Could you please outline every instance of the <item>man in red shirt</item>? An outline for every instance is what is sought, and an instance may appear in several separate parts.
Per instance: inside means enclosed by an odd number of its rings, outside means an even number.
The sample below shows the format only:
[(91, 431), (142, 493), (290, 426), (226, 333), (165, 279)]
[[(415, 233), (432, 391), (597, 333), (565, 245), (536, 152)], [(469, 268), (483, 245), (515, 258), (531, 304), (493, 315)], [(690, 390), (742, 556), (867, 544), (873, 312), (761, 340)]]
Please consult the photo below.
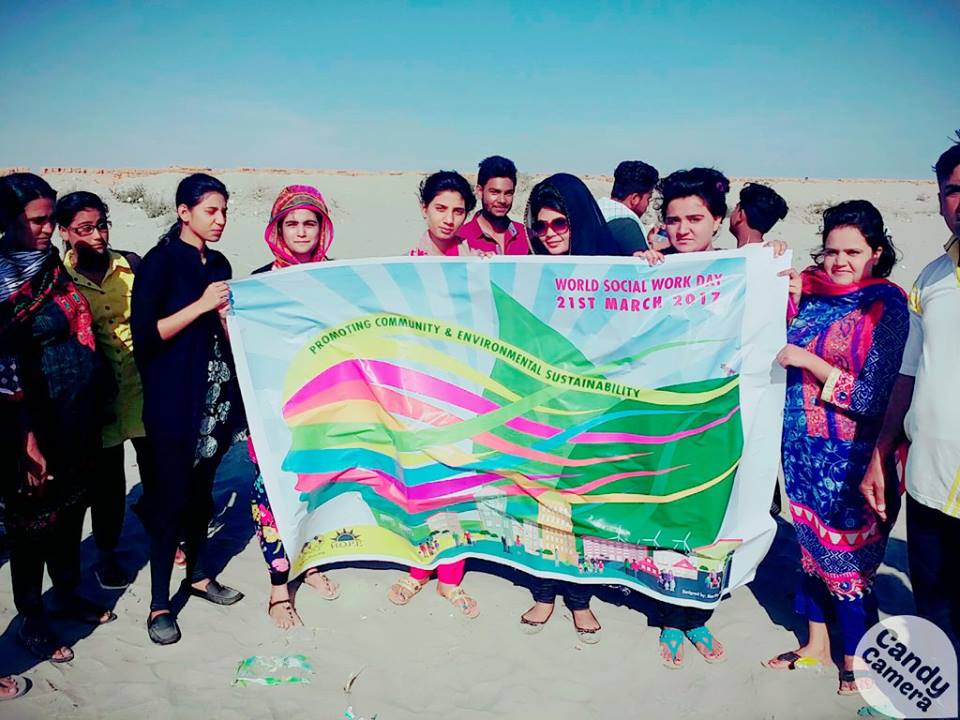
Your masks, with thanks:
[(481, 202), (481, 210), (469, 221), (463, 224), (457, 234), (465, 242), (473, 253), (486, 253), (498, 255), (525, 255), (529, 253), (529, 245), (523, 223), (510, 220), (508, 215), (512, 208), (518, 172), (512, 160), (499, 156), (492, 156), (483, 160), (479, 165), (476, 193)]

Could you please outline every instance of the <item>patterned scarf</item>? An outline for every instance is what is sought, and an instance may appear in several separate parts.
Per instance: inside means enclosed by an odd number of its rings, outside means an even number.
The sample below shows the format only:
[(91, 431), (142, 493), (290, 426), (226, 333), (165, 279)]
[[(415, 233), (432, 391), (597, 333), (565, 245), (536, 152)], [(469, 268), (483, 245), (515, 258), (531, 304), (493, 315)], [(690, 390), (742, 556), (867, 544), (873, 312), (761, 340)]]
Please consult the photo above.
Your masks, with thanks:
[(57, 249), (51, 248), (45, 251), (0, 251), (0, 339), (5, 339), (19, 327), (30, 319), (48, 299), (52, 299), (68, 319), (72, 335), (91, 350), (95, 349), (92, 315), (87, 301), (78, 291), (62, 264)]
[(316, 188), (306, 185), (293, 185), (286, 187), (281, 191), (272, 208), (271, 215), (264, 234), (264, 238), (275, 258), (272, 269), (276, 270), (287, 266), (301, 264), (281, 238), (281, 222), (286, 215), (295, 210), (306, 209), (315, 213), (320, 221), (320, 238), (309, 262), (327, 261), (327, 253), (333, 241), (333, 225), (323, 196)]

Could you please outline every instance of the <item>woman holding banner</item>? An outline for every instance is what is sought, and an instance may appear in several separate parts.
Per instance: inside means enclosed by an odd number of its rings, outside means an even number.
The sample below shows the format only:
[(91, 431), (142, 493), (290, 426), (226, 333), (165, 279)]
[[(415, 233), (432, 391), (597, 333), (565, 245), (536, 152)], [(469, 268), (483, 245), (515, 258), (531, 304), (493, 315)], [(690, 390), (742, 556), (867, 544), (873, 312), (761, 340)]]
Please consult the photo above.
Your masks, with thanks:
[(845, 696), (859, 692), (852, 668), (858, 643), (868, 629), (879, 620), (876, 600), (871, 590), (900, 503), (899, 487), (888, 487), (888, 519), (880, 520), (870, 509), (859, 491), (899, 368), (908, 331), (908, 309), (903, 291), (887, 279), (896, 262), (896, 252), (878, 210), (866, 200), (851, 200), (825, 210), (823, 218), (822, 247), (814, 256), (816, 265), (801, 273), (802, 290), (793, 294), (787, 344), (776, 359), (789, 372), (782, 447), (786, 491), (799, 544), (804, 575), (796, 596), (795, 609), (808, 620), (809, 634), (806, 644), (763, 663), (772, 670), (827, 666), (832, 658), (826, 620), (829, 615), (839, 623), (845, 652), (838, 693)]
[[(729, 180), (719, 171), (708, 168), (694, 168), (675, 172), (660, 181), (659, 188), (662, 198), (660, 213), (671, 245), (662, 252), (654, 250), (640, 251), (636, 255), (651, 264), (662, 262), (666, 254), (714, 251), (714, 241), (727, 213), (726, 195), (730, 187)], [(682, 668), (684, 638), (688, 639), (708, 663), (717, 663), (726, 660), (725, 650), (706, 625), (712, 616), (713, 610), (675, 605), (663, 600), (656, 601), (661, 629), (660, 638), (660, 653), (663, 664), (670, 669)]]
[[(443, 255), (454, 256), (471, 254), (465, 243), (457, 236), (457, 232), (477, 202), (468, 181), (458, 173), (451, 171), (439, 171), (424, 179), (420, 186), (420, 204), (427, 228), (418, 246), (410, 251), (411, 256)], [(479, 605), (460, 585), (465, 572), (465, 559), (441, 564), (437, 567), (438, 593), (445, 598), (466, 617), (472, 619), (479, 615)], [(428, 583), (433, 572), (419, 568), (410, 568), (409, 574), (398, 579), (388, 590), (388, 599), (396, 605), (405, 605)]]
[[(584, 183), (577, 177), (564, 173), (559, 173), (545, 179), (532, 189), (526, 210), (526, 220), (532, 253), (541, 255), (564, 256), (613, 256), (618, 254), (618, 249), (597, 203)], [(557, 595), (561, 594), (572, 615), (574, 628), (581, 643), (594, 644), (599, 641), (601, 626), (589, 606), (591, 595), (589, 585), (532, 576), (530, 585), (535, 604), (520, 617), (523, 631), (531, 635), (539, 632), (552, 616)]]
[(141, 261), (132, 292), (131, 323), (135, 358), (141, 377), (144, 396), (143, 423), (153, 449), (154, 472), (143, 476), (145, 505), (142, 517), (150, 537), (151, 604), (146, 626), (152, 642), (163, 645), (178, 642), (182, 633), (171, 611), (169, 585), (181, 528), (186, 541), (187, 573), (183, 588), (189, 593), (223, 607), (241, 601), (243, 593), (218, 583), (201, 564), (213, 505), (212, 492), (215, 473), (237, 430), (243, 426), (242, 406), (222, 316), (228, 308), (231, 267), (225, 256), (208, 246), (219, 241), (226, 224), (228, 193), (223, 182), (201, 172), (182, 179), (175, 195), (177, 220)]
[[(333, 241), (333, 225), (323, 196), (315, 187), (304, 185), (294, 185), (283, 188), (274, 203), (264, 235), (266, 243), (274, 257), (273, 261), (254, 271), (257, 274), (290, 266), (329, 260), (327, 253)], [(289, 584), (290, 562), (279, 534), (261, 473), (258, 466), (251, 499), (251, 509), (261, 550), (269, 572), (271, 589), (268, 605), (268, 615), (277, 627), (284, 630), (304, 625), (295, 608)], [(340, 596), (339, 586), (317, 568), (310, 568), (303, 575), (303, 582), (315, 590), (326, 600), (333, 600)], [(252, 440), (247, 443), (251, 458), (257, 464)]]

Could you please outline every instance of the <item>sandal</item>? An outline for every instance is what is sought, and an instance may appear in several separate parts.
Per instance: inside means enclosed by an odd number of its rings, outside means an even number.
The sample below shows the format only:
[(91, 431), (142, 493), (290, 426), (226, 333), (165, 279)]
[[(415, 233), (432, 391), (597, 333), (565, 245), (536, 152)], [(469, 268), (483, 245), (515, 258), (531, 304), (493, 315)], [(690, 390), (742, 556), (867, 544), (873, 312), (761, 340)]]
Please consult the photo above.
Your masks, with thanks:
[(580, 642), (591, 645), (599, 643), (601, 636), (600, 634), (602, 629), (598, 621), (598, 627), (594, 629), (589, 629), (578, 627), (575, 617), (573, 621), (575, 631)]
[[(29, 633), (26, 629), (26, 622), (24, 622), (18, 631), (17, 638), (19, 643), (36, 657), (57, 664), (71, 662), (75, 657), (74, 651), (69, 647), (63, 644), (55, 637), (50, 629), (44, 625), (37, 628), (37, 632)], [(60, 658), (54, 657), (58, 651), (66, 649), (66, 655)]]
[(13, 690), (13, 694), (0, 695), (0, 701), (12, 700), (21, 697), (29, 690), (31, 683), (29, 679), (19, 675), (11, 675), (0, 678), (0, 682), (3, 682), (6, 687)]
[[(862, 678), (858, 679), (853, 670), (841, 670), (839, 674), (840, 685), (837, 694), (841, 696), (848, 696), (861, 694), (861, 689), (857, 680), (865, 681), (865, 685), (863, 689), (867, 689), (868, 686), (872, 686), (872, 680), (869, 678)], [(845, 684), (853, 687), (844, 687)]]
[(790, 651), (779, 655), (771, 659), (761, 663), (763, 667), (773, 670), (780, 670), (813, 669), (820, 671), (823, 667), (823, 663), (819, 659), (808, 656), (802, 656), (794, 651)]
[(115, 613), (81, 596), (73, 596), (62, 605), (57, 604), (50, 608), (50, 616), (66, 619), (94, 626), (105, 625), (118, 619)]
[(679, 629), (673, 628), (662, 628), (659, 639), (660, 644), (666, 646), (670, 653), (670, 659), (663, 656), (662, 651), (660, 653), (660, 658), (663, 665), (668, 669), (677, 670), (682, 668), (683, 658), (677, 656), (684, 643), (684, 635)]
[(460, 609), (463, 615), (470, 619), (476, 618), (479, 614), (479, 607), (475, 600), (466, 593), (461, 586), (456, 586), (446, 594), (441, 596), (446, 598), (451, 604)]
[(405, 575), (398, 579), (391, 587), (388, 593), (388, 599), (396, 605), (402, 606), (407, 604), (414, 596), (422, 590), (423, 585), (409, 576)]
[(715, 639), (710, 630), (705, 626), (701, 626), (687, 631), (685, 634), (707, 663), (714, 664), (724, 662), (726, 658), (725, 650), (720, 646), (720, 655), (713, 655)]
[[(296, 627), (302, 627), (303, 623), (295, 609), (290, 598), (269, 602), (268, 607), (268, 615), (270, 618), (279, 629), (288, 629)], [(278, 625), (271, 614), (272, 608), (286, 604), (287, 608), (286, 613), (291, 622), (290, 628), (285, 628)]]
[(525, 616), (526, 613), (520, 617), (521, 629), (526, 635), (533, 635), (539, 633), (550, 619), (553, 613), (553, 608), (550, 613), (544, 620), (539, 622), (528, 620)]
[[(311, 568), (305, 572), (303, 582), (315, 590), (323, 599), (331, 601), (337, 599), (340, 595), (340, 586), (323, 573), (318, 568)], [(317, 586), (307, 580), (314, 577), (321, 583)]]

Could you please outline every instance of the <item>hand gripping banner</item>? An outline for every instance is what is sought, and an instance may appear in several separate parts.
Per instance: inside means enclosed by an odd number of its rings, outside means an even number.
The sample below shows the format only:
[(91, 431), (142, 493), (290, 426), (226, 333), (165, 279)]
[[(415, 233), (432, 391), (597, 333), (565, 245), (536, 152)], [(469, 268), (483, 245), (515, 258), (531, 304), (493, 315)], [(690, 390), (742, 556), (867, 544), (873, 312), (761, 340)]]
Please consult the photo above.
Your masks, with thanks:
[(536, 575), (580, 582), (622, 585), (684, 605), (715, 606), (723, 593), (749, 580), (773, 539), (775, 526), (768, 512), (778, 468), (785, 374), (773, 361), (784, 342), (786, 279), (776, 275), (789, 261), (759, 249), (672, 256), (654, 268), (630, 258), (556, 258), (484, 259), (404, 258), (321, 263), (287, 269), (233, 282), (229, 330), (253, 441), (271, 507), (294, 573), (332, 561), (383, 560), (428, 568), (467, 556), (507, 564)]

